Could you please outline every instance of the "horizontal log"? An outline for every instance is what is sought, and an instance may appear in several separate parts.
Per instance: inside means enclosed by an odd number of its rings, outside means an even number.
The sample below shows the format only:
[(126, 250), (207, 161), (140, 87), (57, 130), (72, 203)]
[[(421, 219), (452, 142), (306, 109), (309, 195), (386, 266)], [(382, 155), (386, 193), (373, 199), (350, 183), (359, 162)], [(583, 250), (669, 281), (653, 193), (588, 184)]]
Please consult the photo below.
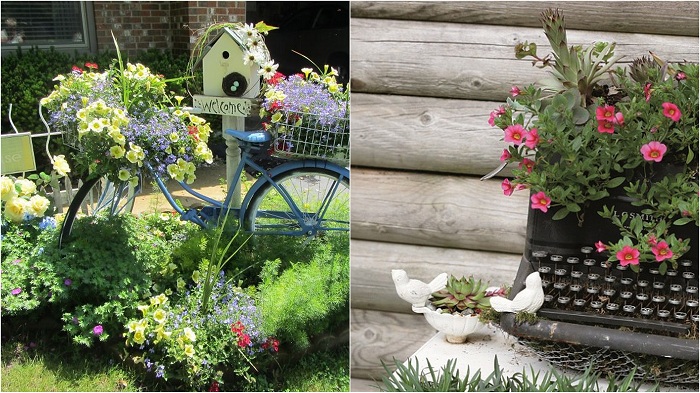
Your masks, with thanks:
[(351, 229), (353, 238), (389, 242), (511, 253), (521, 253), (524, 247), (529, 199), (526, 191), (517, 192), (509, 198), (503, 195), (499, 180), (481, 181), (476, 177), (382, 170), (352, 167), (353, 191), (351, 195)]
[(353, 239), (351, 243), (351, 307), (412, 314), (411, 305), (398, 297), (391, 275), (392, 269), (401, 269), (406, 271), (410, 278), (428, 282), (443, 272), (459, 277), (472, 275), (476, 278), (484, 280), (495, 286), (505, 285), (511, 286), (518, 270), (522, 255), (490, 252), (388, 243)]
[[(484, 175), (500, 165), (500, 156), (506, 145), (503, 141), (503, 131), (488, 125), (489, 113), (503, 103), (437, 98), (353, 93), (352, 131), (351, 136), (353, 165), (386, 168)], [(506, 168), (500, 175), (510, 177), (510, 169)]]
[[(513, 47), (517, 42), (528, 41), (537, 43), (539, 56), (544, 56), (550, 52), (550, 48), (541, 29), (535, 28), (378, 19), (351, 18), (351, 48), (353, 55), (351, 60), (353, 92), (359, 92), (498, 101), (506, 100), (512, 85), (520, 86), (538, 81), (547, 76), (549, 71), (532, 66), (529, 59), (515, 60)], [(588, 44), (594, 41), (617, 42), (616, 54), (627, 56), (621, 64), (652, 52), (669, 61), (698, 61), (698, 37), (687, 37), (573, 30), (568, 30), (569, 45)]]
[(415, 314), (411, 315), (407, 314), (381, 312), (371, 310), (351, 309), (351, 378), (358, 378), (381, 381), (381, 377), (385, 374), (382, 361), (393, 371), (395, 368), (393, 359), (404, 361), (415, 352), (437, 332), (426, 321), (422, 315)]
[(355, 378), (351, 378), (350, 383), (350, 392), (380, 392), (379, 385), (378, 381), (367, 379)]
[(435, 1), (421, 2), (379, 2), (365, 1), (351, 3), (352, 18), (372, 18), (416, 20), (532, 27), (541, 27), (539, 20), (541, 12), (548, 8), (557, 8), (564, 11), (566, 26), (570, 29), (694, 36), (698, 36), (698, 2), (648, 2), (644, 1), (568, 2), (463, 2), (439, 2)]

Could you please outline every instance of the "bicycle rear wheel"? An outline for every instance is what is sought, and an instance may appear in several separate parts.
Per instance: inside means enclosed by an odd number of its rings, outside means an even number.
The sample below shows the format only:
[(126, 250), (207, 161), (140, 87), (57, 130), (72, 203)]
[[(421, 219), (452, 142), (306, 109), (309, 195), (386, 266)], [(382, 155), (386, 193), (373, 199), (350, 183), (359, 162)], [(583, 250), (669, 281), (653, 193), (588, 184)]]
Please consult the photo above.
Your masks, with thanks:
[[(284, 172), (272, 178), (280, 189), (279, 191), (272, 183), (265, 183), (252, 197), (246, 209), (245, 225), (248, 230), (256, 234), (301, 235), (311, 236), (328, 232), (349, 231), (349, 204), (350, 200), (349, 179), (334, 171), (323, 168), (300, 168)], [(283, 194), (289, 197), (287, 202)]]
[(59, 248), (71, 240), (71, 233), (73, 229), (73, 225), (79, 214), (87, 216), (106, 215), (115, 215), (125, 213), (130, 213), (133, 207), (133, 202), (136, 195), (140, 190), (141, 184), (140, 180), (137, 186), (133, 186), (126, 182), (113, 183), (105, 178), (93, 178), (85, 182), (80, 188), (71, 202), (64, 219), (58, 242)]

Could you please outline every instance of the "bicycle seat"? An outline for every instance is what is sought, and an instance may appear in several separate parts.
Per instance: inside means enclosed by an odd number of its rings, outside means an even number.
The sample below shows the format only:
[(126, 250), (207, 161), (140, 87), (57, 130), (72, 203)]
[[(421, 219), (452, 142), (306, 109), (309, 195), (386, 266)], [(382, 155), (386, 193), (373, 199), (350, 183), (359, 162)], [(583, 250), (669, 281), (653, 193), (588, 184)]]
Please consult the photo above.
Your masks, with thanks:
[(230, 129), (226, 129), (225, 133), (241, 141), (251, 143), (262, 143), (269, 142), (272, 138), (269, 132), (263, 130), (251, 131), (242, 131)]

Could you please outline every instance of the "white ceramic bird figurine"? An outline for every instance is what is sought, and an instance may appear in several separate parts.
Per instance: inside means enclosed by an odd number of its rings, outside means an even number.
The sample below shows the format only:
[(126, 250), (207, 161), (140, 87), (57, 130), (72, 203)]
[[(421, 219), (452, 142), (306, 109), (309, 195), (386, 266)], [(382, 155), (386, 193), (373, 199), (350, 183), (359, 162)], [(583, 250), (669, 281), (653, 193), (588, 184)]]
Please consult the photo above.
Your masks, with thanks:
[(533, 272), (526, 277), (525, 284), (525, 288), (516, 295), (512, 301), (504, 297), (491, 297), (490, 302), (493, 309), (498, 312), (507, 312), (516, 313), (523, 311), (530, 313), (535, 313), (542, 305), (544, 301), (544, 292), (542, 286), (542, 282), (538, 272)]
[(398, 294), (400, 298), (410, 303), (416, 307), (424, 307), (431, 294), (446, 287), (448, 276), (446, 272), (439, 275), (429, 283), (425, 283), (419, 280), (414, 279), (410, 279), (404, 270), (394, 269), (392, 272), (392, 277)]

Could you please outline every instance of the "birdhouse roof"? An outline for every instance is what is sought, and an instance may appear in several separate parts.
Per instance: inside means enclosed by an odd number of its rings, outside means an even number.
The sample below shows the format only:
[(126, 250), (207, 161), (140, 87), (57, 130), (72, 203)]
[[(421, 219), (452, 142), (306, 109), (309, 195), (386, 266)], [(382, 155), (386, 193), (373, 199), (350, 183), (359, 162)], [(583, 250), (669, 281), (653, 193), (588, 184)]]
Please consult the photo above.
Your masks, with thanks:
[(200, 64), (221, 37), (228, 34), (241, 49), (245, 49), (244, 39), (233, 29), (229, 27), (222, 27), (217, 33), (209, 42), (203, 50), (201, 55), (195, 64), (195, 68), (200, 65)]

